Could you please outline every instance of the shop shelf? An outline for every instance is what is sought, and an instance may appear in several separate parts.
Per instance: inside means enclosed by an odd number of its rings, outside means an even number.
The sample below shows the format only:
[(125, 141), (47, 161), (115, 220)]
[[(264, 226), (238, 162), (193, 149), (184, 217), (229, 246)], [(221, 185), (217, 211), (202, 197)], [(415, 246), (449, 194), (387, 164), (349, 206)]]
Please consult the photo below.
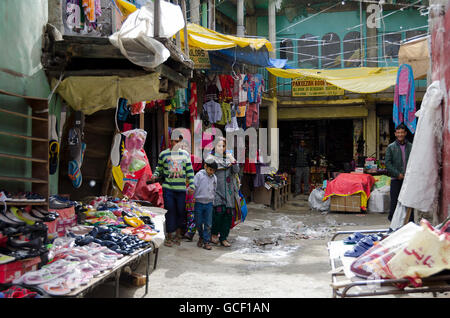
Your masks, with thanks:
[(17, 134), (16, 133), (12, 133), (8, 132), (0, 131), (0, 135), (2, 135), (14, 137), (23, 139), (36, 141), (41, 142), (47, 142), (48, 144), (48, 139), (46, 138), (42, 138), (30, 136)]
[(29, 157), (18, 155), (8, 154), (4, 153), (0, 153), (0, 158), (4, 158), (20, 160), (36, 162), (37, 163), (43, 163), (47, 164), (48, 162), (48, 160), (46, 159)]
[(0, 107), (0, 112), (15, 116), (17, 116), (30, 119), (37, 120), (45, 122), (48, 122), (48, 118), (35, 116), (25, 114), (13, 111), (8, 110)]
[(0, 176), (0, 180), (9, 181), (25, 182), (36, 183), (48, 183), (48, 180), (41, 179), (35, 178), (16, 177), (7, 176)]

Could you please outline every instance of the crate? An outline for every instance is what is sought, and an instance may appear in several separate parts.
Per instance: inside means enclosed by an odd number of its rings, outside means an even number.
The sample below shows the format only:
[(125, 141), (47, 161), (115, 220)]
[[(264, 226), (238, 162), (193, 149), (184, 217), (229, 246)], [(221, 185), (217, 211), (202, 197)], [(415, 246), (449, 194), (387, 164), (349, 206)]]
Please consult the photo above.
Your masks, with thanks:
[(341, 212), (361, 212), (361, 195), (362, 194), (359, 193), (348, 196), (343, 196), (333, 195), (330, 199), (330, 211)]

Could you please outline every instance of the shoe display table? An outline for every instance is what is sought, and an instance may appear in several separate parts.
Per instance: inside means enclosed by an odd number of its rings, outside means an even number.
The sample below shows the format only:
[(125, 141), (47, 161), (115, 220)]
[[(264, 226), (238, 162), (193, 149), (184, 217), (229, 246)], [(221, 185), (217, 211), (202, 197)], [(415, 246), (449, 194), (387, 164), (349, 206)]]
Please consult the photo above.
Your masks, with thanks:
[(119, 297), (120, 277), (123, 269), (128, 265), (138, 260), (143, 257), (147, 258), (146, 259), (146, 275), (145, 292), (143, 296), (147, 295), (148, 291), (148, 285), (150, 269), (150, 258), (152, 253), (154, 254), (154, 258), (153, 269), (157, 268), (156, 267), (158, 255), (158, 248), (154, 248), (156, 247), (153, 243), (152, 245), (144, 249), (139, 250), (134, 253), (130, 255), (125, 256), (117, 261), (112, 268), (100, 274), (92, 279), (87, 285), (79, 287), (68, 294), (61, 296), (50, 296), (53, 297), (74, 297), (79, 298), (83, 297), (88, 293), (98, 286), (103, 283), (110, 278), (114, 278), (115, 282), (115, 297), (118, 298)]
[[(331, 274), (333, 298), (340, 297), (359, 297), (391, 295), (403, 295), (415, 293), (432, 293), (434, 297), (439, 293), (450, 291), (450, 274), (438, 274), (428, 277), (422, 278), (423, 286), (417, 287), (408, 284), (411, 282), (407, 279), (364, 279), (357, 276), (350, 270), (352, 264), (356, 258), (344, 256), (345, 252), (352, 249), (353, 245), (344, 244), (343, 240), (336, 240), (337, 236), (344, 235), (348, 236), (356, 232), (367, 234), (373, 233), (388, 232), (388, 230), (367, 230), (345, 231), (336, 232), (328, 244), (328, 250), (331, 268)], [(407, 284), (408, 286), (403, 289), (396, 287), (396, 284)]]

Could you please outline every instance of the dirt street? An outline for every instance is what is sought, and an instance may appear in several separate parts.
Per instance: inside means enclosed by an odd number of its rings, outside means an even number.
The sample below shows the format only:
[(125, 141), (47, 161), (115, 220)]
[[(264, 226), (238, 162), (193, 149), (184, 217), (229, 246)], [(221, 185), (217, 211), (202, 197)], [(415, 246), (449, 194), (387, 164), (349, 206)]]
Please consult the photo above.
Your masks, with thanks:
[[(386, 214), (372, 213), (324, 213), (310, 210), (306, 196), (299, 196), (289, 201), (282, 209), (275, 211), (262, 205), (248, 204), (249, 212), (246, 221), (231, 230), (229, 240), (233, 244), (230, 248), (215, 246), (209, 251), (196, 246), (198, 236), (196, 235), (193, 242), (183, 241), (179, 247), (160, 247), (157, 267), (151, 274), (149, 280), (149, 291), (146, 298), (221, 297), (262, 297), (301, 298), (306, 297), (323, 298), (332, 297), (330, 267), (326, 245), (333, 233), (340, 230), (367, 229), (386, 229), (389, 225)], [(107, 282), (92, 292), (88, 297), (114, 297), (114, 282)], [(122, 283), (120, 290), (120, 297), (142, 297), (146, 287), (132, 287)], [(144, 260), (136, 271), (145, 273)]]

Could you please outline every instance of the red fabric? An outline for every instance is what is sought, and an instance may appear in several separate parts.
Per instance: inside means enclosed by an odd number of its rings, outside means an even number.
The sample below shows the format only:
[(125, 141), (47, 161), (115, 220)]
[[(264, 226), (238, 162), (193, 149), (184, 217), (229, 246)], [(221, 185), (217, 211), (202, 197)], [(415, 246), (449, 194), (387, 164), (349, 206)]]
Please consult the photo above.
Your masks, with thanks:
[(164, 204), (162, 192), (162, 187), (159, 183), (147, 184), (145, 183), (152, 177), (152, 172), (146, 154), (145, 155), (146, 166), (142, 169), (134, 173), (135, 176), (138, 180), (134, 194), (132, 198), (136, 200), (141, 200), (150, 202), (156, 207), (164, 208)]
[(189, 102), (189, 106), (191, 122), (192, 122), (198, 117), (197, 108), (197, 86), (195, 82), (191, 82), (191, 97)]
[[(201, 158), (195, 157), (192, 153), (191, 155), (191, 162), (193, 167), (194, 173), (195, 173), (202, 169), (202, 165), (201, 160), (202, 162)], [(197, 159), (197, 162), (201, 161), (199, 162), (201, 163), (195, 163), (195, 159)]]
[(325, 193), (325, 197), (335, 194), (346, 195), (350, 195), (355, 193), (359, 191), (363, 191), (367, 194), (367, 198), (369, 198), (371, 191), (371, 189), (375, 182), (374, 176), (367, 174), (361, 174), (341, 173), (333, 180), (328, 183), (326, 189)]
[(230, 75), (219, 75), (219, 78), (222, 89), (220, 96), (223, 99), (231, 99), (233, 98), (234, 80), (232, 76)]

